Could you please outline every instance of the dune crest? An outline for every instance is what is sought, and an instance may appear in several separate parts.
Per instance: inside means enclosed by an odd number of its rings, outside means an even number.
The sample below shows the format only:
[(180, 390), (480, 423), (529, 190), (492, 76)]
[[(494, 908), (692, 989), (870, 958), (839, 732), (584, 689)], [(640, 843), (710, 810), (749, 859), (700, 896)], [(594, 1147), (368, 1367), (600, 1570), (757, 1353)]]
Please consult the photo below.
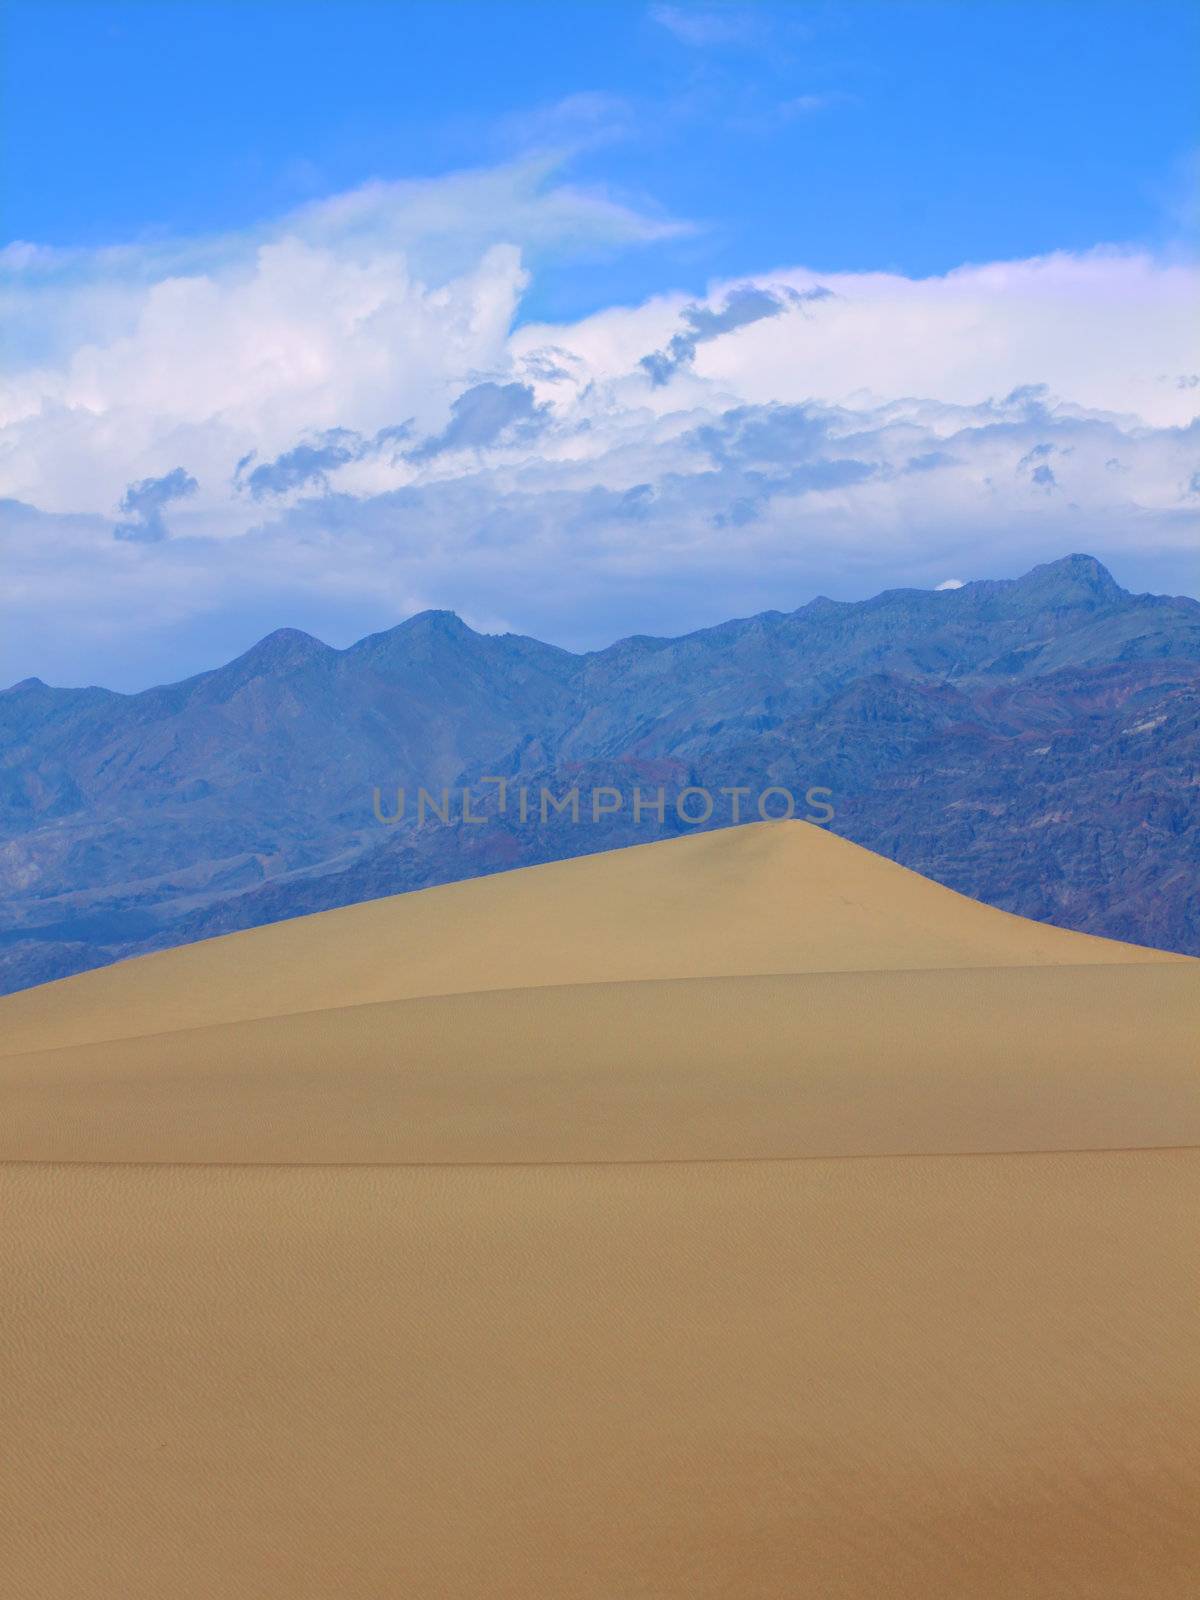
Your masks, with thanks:
[(981, 906), (805, 824), (770, 824), (660, 843), (348, 908), (154, 955), (0, 1000), (0, 1276), (5, 1451), (0, 1466), (6, 1592), (49, 1600), (532, 1600), (865, 1600), (1186, 1599), (1200, 1582), (1200, 1416), (1198, 962), (1040, 926)]
[(270, 925), (142, 957), (0, 999), (0, 1051), (5, 1054), (332, 1007), (486, 990), (579, 983), (859, 970), (1187, 962), (1189, 958), (1036, 923), (976, 902), (813, 825), (797, 821), (757, 824), (663, 841), (404, 894)]

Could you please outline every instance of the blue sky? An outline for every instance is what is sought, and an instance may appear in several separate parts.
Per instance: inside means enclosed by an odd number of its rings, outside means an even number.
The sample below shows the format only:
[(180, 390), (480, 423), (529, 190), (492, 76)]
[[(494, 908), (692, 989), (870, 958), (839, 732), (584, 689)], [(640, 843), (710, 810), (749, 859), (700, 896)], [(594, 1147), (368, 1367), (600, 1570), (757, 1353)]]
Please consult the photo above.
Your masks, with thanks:
[(4, 15), (2, 305), (10, 336), (0, 421), (1, 682), (29, 674), (130, 686), (207, 666), (280, 624), (303, 625), (339, 644), (429, 604), (454, 608), (479, 627), (531, 632), (581, 649), (633, 631), (675, 632), (755, 609), (1021, 570), (1076, 549), (1097, 553), (1130, 587), (1195, 592), (1200, 473), (1200, 350), (1195, 346), (1198, 8), (1168, 2), (967, 0), (952, 4), (467, 4), (69, 4), (8, 0)]
[[(523, 307), (523, 316), (573, 316), (668, 287), (699, 293), (711, 276), (733, 277), (799, 261), (824, 271), (884, 268), (921, 276), (965, 263), (1088, 247), (1102, 241), (1162, 243), (1175, 230), (1187, 156), (1197, 139), (1195, 99), (1200, 7), (1059, 0), (759, 5), (721, 8), (620, 3), (370, 3), (102, 4), (7, 1), (5, 235), (50, 244), (106, 244), (156, 231), (187, 235), (235, 228), (374, 177), (428, 177), (512, 155), (528, 142), (579, 143), (572, 174), (696, 223), (694, 235), (638, 254), (549, 265)], [(595, 98), (572, 115), (553, 111), (572, 96)]]

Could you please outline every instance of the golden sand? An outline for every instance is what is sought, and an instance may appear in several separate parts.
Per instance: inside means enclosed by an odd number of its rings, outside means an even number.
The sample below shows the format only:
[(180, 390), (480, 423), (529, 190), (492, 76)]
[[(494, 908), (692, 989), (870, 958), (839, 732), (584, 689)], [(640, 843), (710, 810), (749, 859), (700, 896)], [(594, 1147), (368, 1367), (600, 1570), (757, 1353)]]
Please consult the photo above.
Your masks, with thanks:
[(370, 903), (130, 962), (0, 1001), (0, 1595), (41, 1600), (848, 1600), (1181, 1600), (1200, 1589), (1199, 963), (1032, 924), (978, 905), (805, 824), (774, 824), (694, 837)]
[(1031, 922), (970, 900), (813, 825), (797, 823), (753, 825), (641, 846), (387, 898), (218, 938), (84, 974), (0, 1000), (0, 1052), (6, 1053), (290, 1013), (434, 995), (587, 982), (862, 970), (1179, 962), (1185, 958)]

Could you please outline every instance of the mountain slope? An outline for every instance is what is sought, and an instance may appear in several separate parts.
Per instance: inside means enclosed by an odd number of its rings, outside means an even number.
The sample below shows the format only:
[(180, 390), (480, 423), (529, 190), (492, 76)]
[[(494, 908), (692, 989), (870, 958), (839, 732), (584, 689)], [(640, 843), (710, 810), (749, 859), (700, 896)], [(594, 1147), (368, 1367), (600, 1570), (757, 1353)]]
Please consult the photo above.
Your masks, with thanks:
[(632, 639), (583, 657), (521, 638), (478, 636), (447, 612), (427, 613), (341, 652), (285, 629), (218, 672), (132, 697), (25, 683), (0, 695), (0, 972), (11, 989), (155, 948), (402, 890), (639, 841), (649, 835), (625, 814), (597, 826), (521, 828), (498, 816), (485, 829), (378, 825), (371, 793), (474, 784), (494, 773), (560, 792), (571, 785), (766, 786), (831, 789), (837, 831), (987, 902), (1084, 930), (1187, 951), (1200, 949), (1200, 896), (1196, 893), (1197, 763), (1200, 747), (1200, 604), (1125, 593), (1096, 561), (1079, 555), (1015, 579), (942, 592), (895, 591), (857, 605), (818, 600), (791, 614), (770, 613), (673, 640)]

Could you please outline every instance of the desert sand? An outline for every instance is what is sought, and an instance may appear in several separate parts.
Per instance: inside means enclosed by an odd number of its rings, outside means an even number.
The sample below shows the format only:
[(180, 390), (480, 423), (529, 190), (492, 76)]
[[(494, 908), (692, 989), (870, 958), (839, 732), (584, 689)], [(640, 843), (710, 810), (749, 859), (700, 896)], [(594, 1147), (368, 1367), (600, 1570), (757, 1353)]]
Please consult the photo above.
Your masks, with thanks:
[(972, 902), (806, 824), (782, 822), (671, 841), (355, 906), (130, 962), (0, 1000), (0, 1593), (43, 1600), (478, 1600), (770, 1600), (883, 1596), (917, 1600), (1173, 1600), (1200, 1588), (1200, 1247), (1200, 963), (1033, 924)]
[(1182, 957), (1030, 922), (972, 901), (815, 826), (759, 824), (675, 839), (387, 898), (217, 938), (49, 984), (0, 1000), (0, 1052), (7, 1053), (291, 1013), (427, 996), (571, 983), (858, 970), (1179, 962)]

